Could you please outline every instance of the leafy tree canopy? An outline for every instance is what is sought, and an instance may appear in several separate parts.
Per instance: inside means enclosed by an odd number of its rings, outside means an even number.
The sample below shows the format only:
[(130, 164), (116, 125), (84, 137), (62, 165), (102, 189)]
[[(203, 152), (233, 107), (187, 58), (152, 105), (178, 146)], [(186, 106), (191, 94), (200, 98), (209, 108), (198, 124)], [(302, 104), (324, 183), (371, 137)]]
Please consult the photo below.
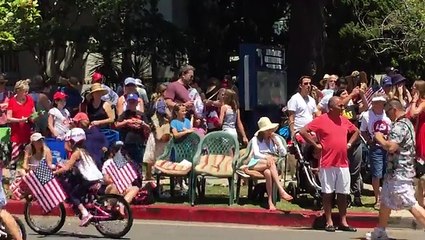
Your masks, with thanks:
[(425, 70), (425, 1), (421, 0), (344, 0), (343, 3), (352, 8), (354, 13), (355, 19), (347, 24), (338, 31), (342, 39), (348, 41), (355, 43), (356, 42), (361, 46), (361, 50), (356, 57), (360, 58), (366, 61), (376, 62), (382, 65), (391, 65), (400, 67), (406, 74), (412, 77), (417, 77), (424, 76)]
[(38, 31), (41, 18), (37, 0), (0, 0), (0, 49), (4, 50), (12, 48), (18, 48), (22, 46), (22, 36)]

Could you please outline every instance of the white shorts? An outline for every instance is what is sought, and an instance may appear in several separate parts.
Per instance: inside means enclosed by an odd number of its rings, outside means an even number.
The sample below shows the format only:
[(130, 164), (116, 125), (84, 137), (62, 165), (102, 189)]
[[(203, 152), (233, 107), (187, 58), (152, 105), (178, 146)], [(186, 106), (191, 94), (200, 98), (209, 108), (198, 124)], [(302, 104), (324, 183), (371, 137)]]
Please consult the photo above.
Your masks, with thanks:
[(387, 177), (384, 180), (381, 192), (381, 203), (387, 207), (393, 210), (400, 210), (405, 209), (409, 210), (418, 203), (415, 196), (415, 191), (413, 181), (404, 181), (391, 179)]
[(350, 185), (351, 177), (350, 173), (349, 168), (329, 167), (331, 168), (320, 168), (319, 176), (322, 189), (322, 193), (329, 194), (333, 193), (334, 192), (341, 194), (350, 194)]

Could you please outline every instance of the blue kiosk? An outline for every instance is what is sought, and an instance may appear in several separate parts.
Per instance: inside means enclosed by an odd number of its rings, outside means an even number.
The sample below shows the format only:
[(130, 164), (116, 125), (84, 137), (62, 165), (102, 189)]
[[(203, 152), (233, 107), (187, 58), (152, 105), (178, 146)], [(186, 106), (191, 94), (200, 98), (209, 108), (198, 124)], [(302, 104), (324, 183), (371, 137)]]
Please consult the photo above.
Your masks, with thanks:
[(264, 46), (256, 44), (241, 44), (239, 51), (239, 99), (241, 107), (241, 117), (247, 131), (248, 137), (252, 137), (257, 128), (257, 122), (259, 118), (264, 116), (269, 117), (271, 121), (280, 123), (282, 114), (281, 109), (283, 105), (286, 105), (287, 97), (287, 79), (285, 59), (285, 50), (281, 48), (270, 46)]

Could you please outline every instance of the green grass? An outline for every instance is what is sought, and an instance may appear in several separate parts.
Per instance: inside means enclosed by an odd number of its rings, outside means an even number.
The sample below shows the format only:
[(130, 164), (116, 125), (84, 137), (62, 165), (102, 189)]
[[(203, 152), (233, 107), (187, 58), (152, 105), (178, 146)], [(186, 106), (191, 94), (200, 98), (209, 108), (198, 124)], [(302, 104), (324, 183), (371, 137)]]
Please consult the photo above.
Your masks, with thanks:
[[(198, 199), (196, 205), (214, 207), (219, 207), (228, 206), (228, 187), (222, 186), (210, 186), (206, 185), (206, 196), (202, 199)], [(287, 211), (302, 210), (315, 210), (313, 203), (313, 198), (310, 196), (304, 195), (306, 196), (300, 196), (296, 201), (290, 202), (282, 200), (277, 203), (276, 207), (281, 210)], [(267, 208), (267, 199), (265, 198), (258, 200), (251, 200), (246, 197), (248, 192), (246, 186), (241, 186), (241, 196), (239, 204), (235, 204), (230, 207), (239, 208)], [(377, 212), (372, 208), (375, 200), (373, 196), (370, 192), (365, 192), (362, 197), (363, 207), (351, 207), (348, 211), (355, 212)], [(157, 200), (156, 204), (188, 204), (188, 196), (176, 196), (169, 198), (162, 198)], [(165, 190), (168, 186), (164, 185)]]

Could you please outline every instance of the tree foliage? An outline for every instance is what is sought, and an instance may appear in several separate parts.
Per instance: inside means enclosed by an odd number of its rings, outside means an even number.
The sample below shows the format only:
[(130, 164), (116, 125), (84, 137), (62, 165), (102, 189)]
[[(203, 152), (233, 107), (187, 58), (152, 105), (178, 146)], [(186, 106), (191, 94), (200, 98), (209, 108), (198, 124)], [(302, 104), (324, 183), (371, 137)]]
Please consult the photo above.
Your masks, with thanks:
[(25, 35), (33, 33), (38, 31), (41, 18), (40, 13), (38, 8), (38, 4), (37, 0), (0, 0), (0, 49), (6, 50), (13, 48), (18, 48), (22, 47), (23, 40)]
[(360, 51), (354, 56), (367, 62), (374, 62), (380, 65), (393, 65), (398, 66), (404, 70), (407, 74), (413, 77), (417, 77), (425, 73), (425, 4), (423, 0), (345, 0), (344, 3), (351, 8), (354, 14), (354, 18), (338, 31), (343, 41), (345, 40), (360, 46)]

